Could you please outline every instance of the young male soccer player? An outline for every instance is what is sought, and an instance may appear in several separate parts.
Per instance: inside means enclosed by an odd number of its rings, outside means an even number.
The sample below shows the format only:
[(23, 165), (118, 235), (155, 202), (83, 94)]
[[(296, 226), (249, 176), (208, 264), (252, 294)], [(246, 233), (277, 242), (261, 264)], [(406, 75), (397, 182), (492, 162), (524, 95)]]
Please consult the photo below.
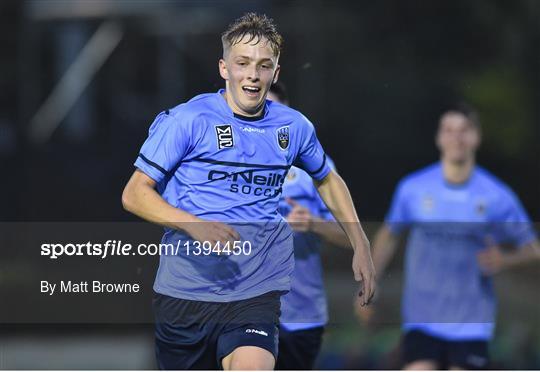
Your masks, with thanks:
[[(477, 116), (470, 108), (464, 107), (445, 112), (440, 119), (436, 142), (441, 154), (441, 161), (406, 177), (399, 183), (384, 225), (377, 233), (374, 243), (374, 262), (378, 272), (382, 272), (395, 252), (398, 237), (406, 228), (410, 230), (406, 250), (404, 292), (402, 302), (403, 329), (405, 333), (403, 342), (405, 369), (432, 370), (442, 368), (471, 369), (485, 368), (488, 364), (488, 342), (493, 334), (496, 305), (491, 275), (508, 268), (540, 257), (539, 244), (525, 211), (511, 189), (475, 163), (475, 154), (480, 142), (481, 133)], [(504, 254), (499, 244), (512, 244), (517, 250)]]
[[(348, 238), (340, 226), (335, 223), (329, 211), (320, 198), (310, 176), (297, 167), (291, 167), (284, 183), (280, 211), (284, 215), (294, 231), (294, 246), (295, 266), (291, 280), (291, 291), (281, 297), (281, 310), (279, 340), (279, 349), (276, 370), (307, 370), (312, 369), (321, 345), (324, 327), (328, 319), (326, 297), (324, 289), (320, 253), (322, 239), (334, 245), (348, 246)], [(288, 105), (288, 99), (284, 85), (279, 82), (272, 85), (267, 99)]]
[(135, 163), (137, 168), (124, 190), (123, 203), (127, 210), (149, 221), (165, 226), (166, 230), (162, 242), (182, 247), (177, 254), (161, 256), (155, 283), (156, 349), (159, 367), (170, 369), (273, 369), (277, 350), (277, 330), (281, 292), (289, 290), (289, 277), (293, 266), (292, 233), (277, 211), (284, 177), (293, 163), (307, 171), (316, 181), (319, 194), (345, 230), (354, 249), (353, 268), (356, 280), (363, 280), (361, 302), (368, 303), (371, 296), (374, 273), (367, 240), (358, 220), (348, 189), (340, 177), (330, 169), (311, 123), (300, 113), (285, 106), (265, 101), (271, 82), (277, 81), (279, 70), (278, 61), (282, 39), (272, 22), (265, 16), (250, 13), (235, 21), (222, 36), (223, 57), (219, 62), (219, 71), (226, 88), (216, 93), (199, 95), (187, 102), (157, 115)]

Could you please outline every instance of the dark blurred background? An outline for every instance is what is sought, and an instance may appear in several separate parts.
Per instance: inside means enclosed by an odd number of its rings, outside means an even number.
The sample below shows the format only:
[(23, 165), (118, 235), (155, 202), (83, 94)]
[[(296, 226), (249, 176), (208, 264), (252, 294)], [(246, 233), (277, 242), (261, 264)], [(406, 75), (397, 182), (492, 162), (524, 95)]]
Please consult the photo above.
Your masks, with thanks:
[[(328, 0), (210, 1), (79, 0), (0, 1), (0, 212), (4, 232), (19, 222), (128, 222), (137, 220), (121, 209), (120, 196), (150, 123), (157, 114), (200, 93), (215, 91), (223, 86), (216, 64), (221, 54), (220, 33), (237, 17), (248, 11), (263, 12), (274, 18), (286, 41), (281, 60), (281, 80), (288, 85), (292, 105), (316, 123), (318, 136), (351, 189), (360, 217), (375, 227), (384, 216), (396, 182), (407, 173), (438, 160), (433, 138), (440, 113), (458, 101), (467, 101), (479, 110), (485, 136), (478, 161), (516, 190), (534, 222), (540, 219), (540, 2), (535, 0), (361, 1)], [(76, 333), (71, 327), (30, 324), (13, 327), (4, 318), (0, 343), (0, 368), (153, 368), (150, 326), (81, 326)], [(392, 357), (399, 340), (399, 322), (382, 321), (370, 328), (357, 324), (351, 312), (353, 285), (349, 269), (349, 252), (329, 250), (324, 252), (332, 320), (319, 363), (319, 368), (400, 368)], [(540, 368), (540, 306), (537, 297), (538, 270), (505, 274), (497, 280), (501, 301), (499, 329), (492, 347), (495, 368)], [(17, 274), (13, 274), (13, 254), (0, 262), (0, 284), (12, 291), (31, 269), (19, 256)], [(398, 313), (401, 265), (397, 259), (387, 276), (385, 311)], [(127, 344), (144, 351), (136, 359), (105, 357), (112, 348), (125, 348)], [(77, 355), (77, 346), (91, 351), (66, 360), (58, 350), (69, 344)], [(151, 285), (155, 260), (147, 261), (145, 280)], [(49, 352), (40, 345), (40, 340), (48, 340)], [(83, 341), (91, 333), (94, 343)], [(15, 244), (6, 251), (15, 252)]]

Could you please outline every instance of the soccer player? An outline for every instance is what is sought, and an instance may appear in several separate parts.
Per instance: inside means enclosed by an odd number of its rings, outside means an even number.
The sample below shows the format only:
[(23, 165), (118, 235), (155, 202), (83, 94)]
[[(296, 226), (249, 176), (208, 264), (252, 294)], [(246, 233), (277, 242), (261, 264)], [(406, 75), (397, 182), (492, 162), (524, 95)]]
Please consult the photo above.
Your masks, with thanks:
[[(404, 289), (402, 304), (404, 369), (429, 370), (444, 368), (459, 369), (479, 369), (488, 367), (488, 342), (493, 336), (496, 305), (491, 275), (523, 263), (539, 259), (539, 244), (524, 208), (510, 188), (484, 169), (476, 165), (475, 155), (481, 139), (480, 125), (476, 113), (470, 108), (464, 106), (444, 113), (440, 119), (436, 140), (441, 156), (440, 162), (405, 177), (398, 185), (385, 223), (374, 239), (374, 263), (379, 274), (383, 271), (394, 254), (400, 233), (410, 230), (406, 249)], [(502, 244), (514, 246), (514, 250), (507, 252), (501, 249)]]
[(219, 73), (225, 81), (225, 89), (215, 93), (203, 94), (158, 115), (135, 163), (136, 169), (124, 190), (122, 201), (127, 210), (166, 229), (162, 242), (180, 247), (178, 254), (161, 256), (155, 283), (156, 351), (159, 367), (167, 369), (272, 369), (275, 363), (281, 294), (289, 289), (293, 265), (292, 232), (277, 211), (285, 175), (293, 163), (306, 171), (316, 182), (318, 191), (327, 206), (345, 230), (354, 249), (352, 265), (355, 279), (363, 282), (361, 300), (366, 305), (372, 296), (374, 272), (368, 242), (359, 222), (348, 190), (344, 182), (329, 166), (312, 124), (300, 113), (283, 105), (275, 104), (266, 100), (268, 89), (278, 78), (280, 68), (278, 63), (282, 39), (271, 20), (263, 15), (248, 13), (231, 24), (222, 36), (223, 56), (219, 61)]
[[(279, 349), (276, 370), (307, 370), (312, 369), (320, 348), (325, 325), (328, 319), (327, 305), (323, 282), (320, 252), (322, 240), (335, 245), (349, 246), (348, 238), (341, 227), (335, 223), (329, 211), (320, 198), (310, 176), (305, 171), (293, 166), (289, 171), (284, 183), (280, 211), (284, 215), (294, 231), (294, 246), (295, 266), (291, 280), (291, 291), (281, 297), (281, 311), (279, 337)], [(285, 86), (279, 82), (272, 84), (267, 99), (288, 105), (288, 99)], [(327, 158), (333, 168), (331, 161)]]

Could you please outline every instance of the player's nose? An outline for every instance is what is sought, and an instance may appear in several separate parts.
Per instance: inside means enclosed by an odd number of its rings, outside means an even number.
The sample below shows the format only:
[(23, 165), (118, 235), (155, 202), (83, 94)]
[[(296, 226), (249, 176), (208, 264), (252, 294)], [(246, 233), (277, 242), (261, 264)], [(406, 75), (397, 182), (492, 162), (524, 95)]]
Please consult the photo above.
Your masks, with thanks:
[(259, 70), (254, 64), (247, 69), (247, 78), (251, 81), (257, 81), (259, 78), (260, 77)]

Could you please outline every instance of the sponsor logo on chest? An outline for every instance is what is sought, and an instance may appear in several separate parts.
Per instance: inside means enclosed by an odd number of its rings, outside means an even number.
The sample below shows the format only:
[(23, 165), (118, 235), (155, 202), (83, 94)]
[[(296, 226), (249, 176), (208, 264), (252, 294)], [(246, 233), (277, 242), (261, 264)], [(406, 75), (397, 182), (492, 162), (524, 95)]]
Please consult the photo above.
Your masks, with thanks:
[(222, 125), (216, 125), (215, 127), (216, 135), (218, 150), (225, 148), (234, 148), (234, 138), (231, 124), (224, 124)]

